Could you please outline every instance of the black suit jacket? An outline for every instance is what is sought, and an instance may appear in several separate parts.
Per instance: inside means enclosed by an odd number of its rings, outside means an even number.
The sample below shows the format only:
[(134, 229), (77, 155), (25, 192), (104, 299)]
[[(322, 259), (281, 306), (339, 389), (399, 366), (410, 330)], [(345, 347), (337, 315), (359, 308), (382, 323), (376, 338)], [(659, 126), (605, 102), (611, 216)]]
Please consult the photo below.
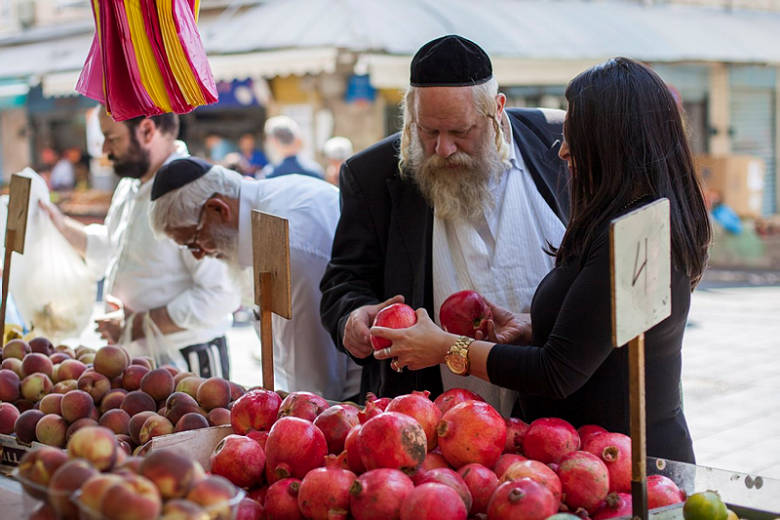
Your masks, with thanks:
[[(395, 134), (348, 159), (342, 167), (340, 175), (341, 201), (341, 217), (335, 234), (331, 259), (321, 282), (321, 319), (338, 348), (344, 352), (343, 335), (345, 323), (352, 310), (364, 305), (377, 303), (397, 294), (402, 294), (407, 304), (415, 308), (424, 307), (433, 316), (432, 263), (433, 211), (422, 196), (414, 182), (400, 177), (398, 166), (399, 135)], [(522, 154), (526, 166), (543, 198), (565, 224), (569, 218), (568, 171), (565, 163), (558, 158), (564, 112), (558, 110), (508, 109), (507, 113), (513, 129), (514, 139)], [(436, 366), (417, 371), (404, 370), (401, 374), (394, 372), (387, 361), (378, 361), (370, 357), (354, 360), (363, 366), (361, 385), (361, 399), (369, 390), (380, 396), (392, 397), (416, 390), (429, 390), (433, 399), (442, 391), (440, 368)]]

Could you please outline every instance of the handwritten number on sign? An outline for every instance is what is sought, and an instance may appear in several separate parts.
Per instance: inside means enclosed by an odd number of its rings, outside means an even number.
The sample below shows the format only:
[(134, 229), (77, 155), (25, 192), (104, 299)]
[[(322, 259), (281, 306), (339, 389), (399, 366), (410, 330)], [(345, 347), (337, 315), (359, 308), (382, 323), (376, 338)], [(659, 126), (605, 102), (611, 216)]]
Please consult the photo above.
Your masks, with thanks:
[(645, 293), (647, 290), (647, 244), (648, 240), (645, 236), (644, 243), (644, 257), (641, 265), (639, 264), (640, 260), (641, 250), (641, 241), (636, 243), (636, 253), (634, 267), (634, 274), (632, 280), (632, 287), (636, 285), (636, 283), (643, 271), (644, 271), (644, 277)]

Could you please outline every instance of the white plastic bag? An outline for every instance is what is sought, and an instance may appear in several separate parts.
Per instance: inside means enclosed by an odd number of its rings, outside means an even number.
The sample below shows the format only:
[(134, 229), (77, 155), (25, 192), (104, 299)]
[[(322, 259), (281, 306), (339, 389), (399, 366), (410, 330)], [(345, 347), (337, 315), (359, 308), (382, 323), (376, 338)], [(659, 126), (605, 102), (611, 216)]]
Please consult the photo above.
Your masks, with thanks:
[(49, 192), (43, 179), (31, 169), (27, 168), (18, 174), (32, 178), (24, 254), (13, 253), (10, 276), (9, 289), (23, 318), (36, 334), (44, 336), (56, 343), (68, 338), (78, 337), (89, 321), (96, 301), (97, 281), (87, 268), (83, 260), (54, 226), (47, 214), (38, 207), (38, 200), (49, 201)]
[(137, 316), (137, 312), (132, 314), (126, 318), (126, 324), (118, 343), (125, 348), (131, 357), (149, 356), (153, 359), (158, 367), (167, 364), (182, 368), (184, 367), (183, 359), (180, 356), (172, 357), (171, 353), (176, 351), (175, 347), (171, 343), (159, 329), (147, 312), (143, 312), (142, 329), (144, 334), (144, 338), (132, 341), (132, 324)]

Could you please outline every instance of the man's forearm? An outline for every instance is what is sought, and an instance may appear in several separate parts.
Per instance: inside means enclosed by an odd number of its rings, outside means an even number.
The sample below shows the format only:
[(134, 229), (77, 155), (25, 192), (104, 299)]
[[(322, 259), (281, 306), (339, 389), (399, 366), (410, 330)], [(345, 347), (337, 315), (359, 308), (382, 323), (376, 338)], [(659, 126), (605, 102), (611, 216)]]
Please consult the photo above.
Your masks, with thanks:
[(87, 236), (84, 225), (74, 219), (69, 217), (65, 217), (59, 230), (66, 239), (79, 254), (83, 259), (86, 255), (87, 241)]
[[(147, 311), (150, 317), (162, 334), (169, 334), (186, 330), (175, 324), (171, 319), (166, 307), (160, 307)], [(143, 329), (143, 317), (144, 313), (137, 313), (132, 324), (132, 340), (142, 339), (145, 335)]]

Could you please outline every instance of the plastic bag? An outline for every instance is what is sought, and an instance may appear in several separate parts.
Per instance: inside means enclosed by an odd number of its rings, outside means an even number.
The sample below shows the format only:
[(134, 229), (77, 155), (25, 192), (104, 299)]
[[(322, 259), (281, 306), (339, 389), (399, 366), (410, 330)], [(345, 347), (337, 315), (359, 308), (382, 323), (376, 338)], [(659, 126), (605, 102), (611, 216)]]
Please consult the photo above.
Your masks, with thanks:
[(144, 338), (136, 340), (132, 340), (132, 324), (137, 316), (137, 312), (132, 314), (126, 319), (127, 323), (117, 344), (123, 346), (132, 357), (148, 356), (155, 360), (155, 362), (158, 367), (166, 364), (170, 364), (179, 368), (187, 370), (180, 355), (175, 357), (176, 348), (174, 346), (159, 329), (147, 312), (143, 312), (142, 329), (144, 334)]
[(78, 337), (89, 321), (96, 301), (97, 282), (83, 260), (54, 226), (47, 214), (38, 207), (38, 200), (49, 201), (49, 194), (44, 180), (28, 167), (20, 175), (32, 178), (24, 254), (13, 253), (10, 275), (9, 289), (23, 318), (35, 333), (46, 337), (56, 344), (67, 338)]

